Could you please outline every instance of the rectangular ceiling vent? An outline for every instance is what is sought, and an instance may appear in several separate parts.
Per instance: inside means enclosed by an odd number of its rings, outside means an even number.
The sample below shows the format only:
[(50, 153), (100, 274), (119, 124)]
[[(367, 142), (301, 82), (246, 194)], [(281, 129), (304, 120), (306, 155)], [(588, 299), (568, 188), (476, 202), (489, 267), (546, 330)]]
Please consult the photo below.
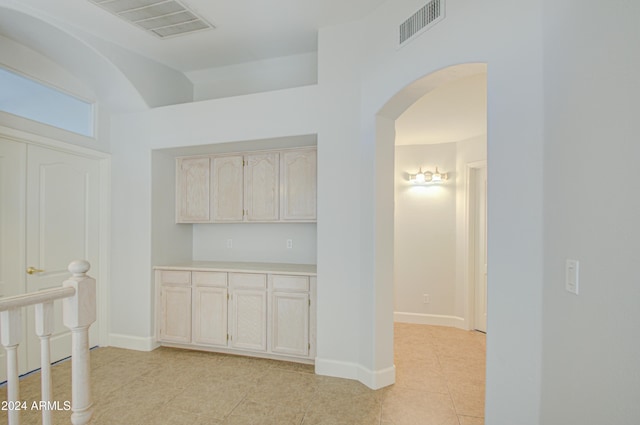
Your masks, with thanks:
[(445, 0), (432, 0), (420, 9), (400, 25), (399, 30), (399, 45), (401, 46), (405, 43), (414, 38), (433, 26), (444, 18), (444, 12)]
[(88, 0), (132, 24), (160, 38), (168, 38), (214, 28), (215, 27), (206, 21), (179, 1), (175, 0)]

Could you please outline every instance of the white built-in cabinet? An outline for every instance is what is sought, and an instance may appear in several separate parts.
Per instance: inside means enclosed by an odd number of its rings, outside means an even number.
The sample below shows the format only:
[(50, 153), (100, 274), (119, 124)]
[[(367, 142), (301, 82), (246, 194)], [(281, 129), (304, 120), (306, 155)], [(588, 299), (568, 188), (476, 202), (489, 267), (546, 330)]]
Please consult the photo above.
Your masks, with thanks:
[(275, 265), (269, 271), (269, 266), (256, 268), (255, 264), (244, 268), (241, 263), (218, 265), (209, 266), (156, 268), (156, 295), (158, 304), (156, 323), (158, 341), (164, 345), (291, 360), (311, 363), (315, 354), (315, 267), (298, 265)]
[(176, 169), (176, 222), (183, 223), (285, 222), (312, 222), (316, 220), (317, 166), (316, 147), (308, 147), (275, 151), (252, 152), (218, 155), (206, 155), (177, 158)]

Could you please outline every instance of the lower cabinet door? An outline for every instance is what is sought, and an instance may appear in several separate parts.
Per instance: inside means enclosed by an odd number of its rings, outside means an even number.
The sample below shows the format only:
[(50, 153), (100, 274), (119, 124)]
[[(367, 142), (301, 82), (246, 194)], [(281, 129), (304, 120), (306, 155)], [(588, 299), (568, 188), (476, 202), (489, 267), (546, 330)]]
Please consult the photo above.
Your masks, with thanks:
[(266, 351), (267, 340), (266, 336), (267, 328), (266, 322), (267, 314), (267, 296), (265, 290), (242, 289), (235, 289), (232, 293), (232, 325), (231, 346), (234, 348), (258, 351)]
[(187, 286), (178, 286), (162, 285), (161, 290), (160, 338), (162, 341), (172, 342), (187, 343), (191, 342), (191, 288)]
[(218, 346), (227, 346), (227, 289), (219, 287), (199, 286), (193, 287), (193, 343)]
[(309, 352), (309, 317), (310, 299), (308, 293), (299, 293), (273, 292), (272, 297), (272, 332), (271, 351), (275, 353), (302, 356), (308, 356)]

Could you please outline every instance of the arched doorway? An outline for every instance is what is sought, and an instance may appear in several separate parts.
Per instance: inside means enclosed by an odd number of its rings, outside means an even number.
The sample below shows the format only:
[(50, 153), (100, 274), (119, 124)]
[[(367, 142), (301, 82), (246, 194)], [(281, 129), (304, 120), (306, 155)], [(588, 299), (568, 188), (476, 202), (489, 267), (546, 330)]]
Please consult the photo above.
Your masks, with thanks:
[[(376, 347), (377, 359), (380, 364), (393, 364), (394, 287), (394, 200), (395, 122), (409, 107), (426, 94), (447, 83), (460, 79), (487, 72), (486, 63), (467, 63), (448, 67), (434, 72), (412, 83), (397, 93), (381, 108), (376, 116), (376, 162), (375, 189), (376, 197), (375, 240), (376, 336)], [(465, 275), (462, 279), (460, 317), (468, 318), (470, 313), (469, 286), (469, 277)], [(469, 326), (468, 320), (463, 326)], [(469, 262), (468, 257), (462, 262)]]

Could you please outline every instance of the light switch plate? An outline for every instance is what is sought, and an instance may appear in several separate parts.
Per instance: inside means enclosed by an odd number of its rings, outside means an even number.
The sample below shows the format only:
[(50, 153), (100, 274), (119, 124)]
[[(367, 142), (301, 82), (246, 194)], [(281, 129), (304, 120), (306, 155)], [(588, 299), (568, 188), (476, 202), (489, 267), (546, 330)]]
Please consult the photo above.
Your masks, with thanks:
[(565, 289), (569, 292), (578, 295), (579, 293), (579, 260), (567, 259), (565, 267)]

